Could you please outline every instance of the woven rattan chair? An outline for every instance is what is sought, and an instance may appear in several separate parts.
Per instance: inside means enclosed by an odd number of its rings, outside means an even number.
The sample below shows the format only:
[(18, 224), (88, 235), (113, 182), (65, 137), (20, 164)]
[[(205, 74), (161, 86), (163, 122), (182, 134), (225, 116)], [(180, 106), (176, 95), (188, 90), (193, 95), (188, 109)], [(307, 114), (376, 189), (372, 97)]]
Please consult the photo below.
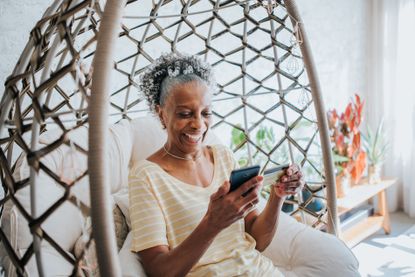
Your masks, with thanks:
[[(306, 175), (308, 197), (299, 196), (290, 200), (295, 209), (290, 214), (314, 227), (336, 234), (337, 222), (334, 175), (324, 106), (306, 35), (294, 1), (271, 0), (187, 1), (180, 0), (140, 1), (110, 0), (106, 2), (89, 0), (56, 0), (47, 10), (30, 34), (30, 38), (13, 72), (7, 80), (0, 108), (0, 146), (1, 182), (5, 193), (0, 202), (1, 211), (13, 206), (27, 225), (33, 237), (25, 251), (17, 253), (6, 233), (4, 222), (0, 231), (2, 247), (20, 275), (24, 274), (26, 263), (35, 256), (39, 275), (43, 275), (43, 265), (41, 241), (49, 243), (68, 263), (75, 265), (74, 275), (80, 265), (80, 258), (71, 257), (44, 227), (48, 219), (64, 205), (73, 205), (85, 215), (91, 214), (100, 270), (111, 276), (119, 276), (120, 268), (115, 253), (114, 227), (110, 201), (111, 194), (107, 168), (108, 159), (109, 125), (123, 119), (139, 117), (148, 112), (135, 80), (145, 68), (163, 52), (177, 51), (200, 56), (213, 65), (219, 87), (214, 98), (214, 130), (227, 143), (238, 137), (231, 146), (240, 162), (260, 163), (264, 169), (288, 162), (295, 162), (301, 165)], [(88, 169), (67, 178), (55, 171), (47, 158), (63, 147), (88, 158)], [(63, 194), (47, 208), (39, 210), (37, 190), (41, 178), (50, 178)], [(74, 191), (81, 181), (90, 179), (91, 208)], [(81, 145), (70, 134), (86, 127), (89, 133), (89, 146)], [(25, 161), (30, 169), (26, 178), (16, 178), (16, 169)], [(309, 208), (309, 204), (317, 199), (323, 202), (324, 208), (318, 211)], [(25, 189), (30, 190), (30, 199), (22, 199), (18, 193)], [(54, 131), (54, 139), (42, 141), (42, 135)]]

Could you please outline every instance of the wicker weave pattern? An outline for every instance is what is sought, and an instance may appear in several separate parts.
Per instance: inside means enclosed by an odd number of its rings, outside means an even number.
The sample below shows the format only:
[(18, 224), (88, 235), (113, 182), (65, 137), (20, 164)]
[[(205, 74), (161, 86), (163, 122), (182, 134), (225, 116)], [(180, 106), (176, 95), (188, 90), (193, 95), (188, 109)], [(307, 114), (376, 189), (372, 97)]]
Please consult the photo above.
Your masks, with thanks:
[[(299, 20), (290, 18), (282, 1), (201, 1), (167, 0), (163, 1), (128, 1), (120, 28), (113, 73), (111, 101), (111, 119), (114, 123), (121, 118), (132, 118), (147, 113), (146, 104), (139, 92), (136, 81), (139, 74), (163, 52), (178, 51), (201, 56), (213, 65), (218, 85), (214, 100), (214, 128), (225, 142), (231, 141), (232, 132), (241, 133), (244, 139), (233, 145), (236, 157), (242, 160), (248, 157), (249, 163), (261, 163), (264, 169), (291, 161), (300, 164), (307, 175), (307, 190), (313, 195), (304, 202), (296, 199), (290, 201), (296, 205), (293, 216), (303, 211), (311, 225), (322, 228), (326, 223), (327, 208), (318, 212), (307, 209), (307, 205), (316, 198), (325, 200), (325, 188), (318, 130), (311, 91), (300, 50), (302, 36), (298, 28)], [(2, 208), (8, 200), (13, 202), (27, 221), (31, 231), (54, 247), (66, 260), (75, 265), (74, 275), (77, 271), (81, 258), (74, 260), (42, 228), (42, 224), (64, 201), (70, 201), (81, 208), (86, 216), (90, 210), (71, 194), (71, 190), (88, 172), (83, 172), (72, 178), (63, 180), (55, 171), (41, 160), (63, 144), (87, 156), (88, 150), (72, 141), (67, 133), (88, 123), (87, 107), (90, 91), (92, 64), (103, 6), (99, 1), (76, 1), (64, 0), (55, 2), (31, 32), (30, 40), (13, 73), (6, 82), (4, 95), (1, 104), (1, 130), (0, 145), (1, 182), (7, 194), (0, 202)], [(13, 177), (14, 168), (21, 152), (35, 171), (49, 175), (62, 189), (64, 196), (43, 213), (32, 216), (33, 212), (24, 209), (15, 196), (20, 189), (29, 185), (36, 177), (18, 180)], [(25, 265), (34, 253), (34, 243), (29, 247), (23, 257), (19, 257), (12, 248), (4, 232), (0, 230), (1, 240), (19, 274), (23, 274)], [(53, 143), (45, 147), (29, 141), (38, 140), (39, 133), (57, 128), (61, 136)], [(257, 138), (262, 130), (271, 128), (274, 135), (264, 142)]]

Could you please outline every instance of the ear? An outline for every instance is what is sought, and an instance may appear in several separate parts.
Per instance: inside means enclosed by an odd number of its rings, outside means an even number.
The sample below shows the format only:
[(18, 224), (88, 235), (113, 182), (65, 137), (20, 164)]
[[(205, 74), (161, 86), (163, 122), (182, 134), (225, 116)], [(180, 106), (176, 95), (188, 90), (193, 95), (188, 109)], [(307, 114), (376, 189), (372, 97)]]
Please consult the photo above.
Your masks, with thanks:
[(156, 112), (158, 115), (160, 121), (163, 128), (164, 129), (166, 129), (166, 127), (164, 119), (164, 112), (163, 108), (159, 105), (156, 105), (155, 108)]

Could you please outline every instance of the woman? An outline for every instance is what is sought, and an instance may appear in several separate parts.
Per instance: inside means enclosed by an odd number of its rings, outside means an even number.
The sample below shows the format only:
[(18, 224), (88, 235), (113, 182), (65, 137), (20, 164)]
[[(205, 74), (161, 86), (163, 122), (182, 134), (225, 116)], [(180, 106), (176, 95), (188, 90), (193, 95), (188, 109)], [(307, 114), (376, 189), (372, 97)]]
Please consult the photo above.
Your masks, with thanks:
[(211, 124), (213, 80), (210, 67), (195, 57), (175, 54), (168, 54), (160, 57), (141, 77), (141, 88), (149, 103), (151, 110), (157, 114), (168, 135), (167, 140), (161, 148), (145, 160), (139, 162), (130, 173), (130, 210), (133, 234), (132, 252), (137, 252), (148, 275), (153, 276), (275, 276), (282, 275), (271, 261), (260, 253), (269, 245), (275, 233), (280, 211), (285, 197), (296, 193), (304, 184), (299, 167), (294, 165), (289, 167), (279, 183), (275, 184), (265, 209), (260, 213), (254, 208), (258, 200), (263, 177), (259, 176), (253, 178), (234, 191), (229, 192), (229, 174), (237, 165), (230, 150), (221, 145), (206, 146), (203, 142)]

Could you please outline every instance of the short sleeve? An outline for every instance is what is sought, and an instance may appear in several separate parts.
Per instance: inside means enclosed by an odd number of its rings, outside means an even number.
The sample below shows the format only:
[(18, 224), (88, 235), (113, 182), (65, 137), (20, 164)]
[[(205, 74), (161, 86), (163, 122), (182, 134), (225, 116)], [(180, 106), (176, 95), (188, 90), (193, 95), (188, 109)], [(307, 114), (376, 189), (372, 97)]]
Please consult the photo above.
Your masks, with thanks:
[(228, 164), (230, 164), (230, 168), (231, 170), (238, 169), (239, 167), (239, 165), (236, 159), (235, 158), (234, 154), (232, 151), (232, 150), (225, 146), (221, 145), (220, 148), (223, 148), (220, 150), (224, 152), (225, 159), (226, 159)]
[(168, 245), (166, 230), (166, 223), (158, 201), (153, 190), (152, 190), (150, 185), (142, 175), (144, 175), (142, 171), (138, 174), (136, 170), (135, 170), (130, 173), (129, 180), (129, 191), (130, 213), (132, 233), (133, 238), (132, 239), (131, 251), (136, 252), (160, 245)]

